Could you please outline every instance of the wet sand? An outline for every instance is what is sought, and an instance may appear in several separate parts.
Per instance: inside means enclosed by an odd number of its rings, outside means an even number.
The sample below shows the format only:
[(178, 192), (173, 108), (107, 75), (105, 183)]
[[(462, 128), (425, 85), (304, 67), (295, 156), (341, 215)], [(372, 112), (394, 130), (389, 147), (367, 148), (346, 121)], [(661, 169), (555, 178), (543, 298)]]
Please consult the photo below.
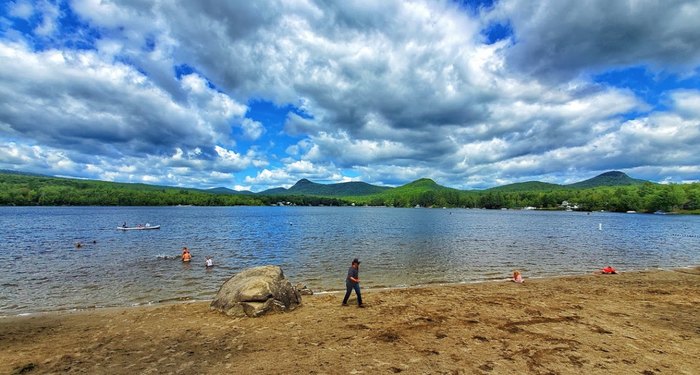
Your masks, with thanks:
[(363, 295), (367, 308), (341, 307), (342, 294), (303, 296), (303, 306), (295, 311), (253, 319), (233, 319), (209, 310), (207, 302), (187, 303), (120, 309), (104, 309), (67, 313), (54, 313), (0, 319), (0, 374), (80, 373), (93, 374), (183, 374), (260, 373), (271, 374), (506, 374), (700, 374), (700, 268), (665, 271), (653, 271), (529, 280), (522, 284), (498, 282), (388, 290), (366, 290)]

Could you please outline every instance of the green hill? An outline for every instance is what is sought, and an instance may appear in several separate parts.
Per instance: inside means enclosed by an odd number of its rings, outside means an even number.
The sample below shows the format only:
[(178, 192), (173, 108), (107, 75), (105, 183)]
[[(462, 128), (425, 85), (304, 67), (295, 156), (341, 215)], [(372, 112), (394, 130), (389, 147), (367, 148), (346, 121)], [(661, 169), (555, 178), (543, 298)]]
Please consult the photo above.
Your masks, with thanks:
[(461, 198), (470, 194), (470, 193), (442, 186), (430, 179), (423, 178), (395, 188), (388, 189), (380, 193), (361, 197), (355, 196), (346, 198), (357, 204), (367, 204), (375, 206), (410, 207), (417, 205), (424, 207), (438, 206), (465, 207), (472, 207), (474, 203), (465, 201)]
[(287, 194), (288, 189), (281, 187), (277, 187), (279, 188), (273, 188), (269, 189), (256, 193), (258, 195), (272, 196), (277, 195), (283, 195)]
[(648, 181), (636, 179), (630, 177), (624, 173), (619, 171), (611, 171), (599, 175), (590, 179), (567, 185), (564, 185), (568, 188), (590, 188), (608, 186), (622, 186), (641, 185)]
[(487, 191), (517, 192), (526, 191), (549, 191), (563, 188), (562, 185), (555, 184), (536, 181), (529, 181), (527, 182), (515, 183), (487, 189)]
[(121, 183), (102, 181), (43, 176), (18, 173), (0, 173), (0, 205), (31, 205), (54, 206), (64, 205), (79, 206), (107, 205), (112, 206), (159, 206), (185, 204), (214, 206), (212, 205), (258, 205), (267, 203), (259, 198), (249, 195), (227, 194), (218, 194), (197, 189), (151, 185), (136, 183)]
[(437, 184), (434, 180), (427, 178), (422, 178), (415, 181), (409, 183), (386, 191), (385, 194), (397, 194), (412, 193), (410, 194), (422, 193), (430, 191), (438, 191), (453, 190), (458, 191), (455, 189), (450, 188)]
[(561, 189), (582, 189), (600, 187), (608, 187), (623, 186), (640, 185), (648, 181), (644, 180), (634, 179), (622, 172), (618, 171), (610, 171), (599, 175), (590, 179), (566, 185), (562, 185), (542, 182), (538, 181), (532, 181), (510, 184), (486, 189), (486, 191), (512, 192), (539, 191), (551, 191)]

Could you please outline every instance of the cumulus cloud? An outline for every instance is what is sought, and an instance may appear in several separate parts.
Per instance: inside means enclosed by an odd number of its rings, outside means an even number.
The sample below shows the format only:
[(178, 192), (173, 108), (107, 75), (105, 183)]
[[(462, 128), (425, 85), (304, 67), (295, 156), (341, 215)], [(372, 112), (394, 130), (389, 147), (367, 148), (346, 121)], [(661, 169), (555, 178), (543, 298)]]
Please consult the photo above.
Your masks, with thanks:
[(349, 179), (342, 175), (342, 173), (338, 168), (331, 164), (315, 164), (309, 161), (293, 161), (278, 167), (268, 168), (263, 169), (254, 176), (247, 176), (244, 180), (245, 186), (252, 186), (254, 191), (259, 191), (271, 188), (280, 187), (289, 188), (300, 179), (305, 178), (317, 182), (331, 183), (348, 181)]
[[(543, 152), (496, 160), (486, 160), (464, 169), (470, 172), (482, 176), (488, 173), (501, 181), (515, 182), (522, 180), (511, 176), (538, 176), (555, 175), (560, 178), (559, 183), (573, 182), (582, 179), (580, 165), (592, 172), (606, 172), (612, 165), (617, 169), (638, 173), (637, 177), (659, 181), (669, 175), (679, 178), (694, 179), (693, 174), (700, 162), (700, 154), (695, 150), (700, 142), (700, 116), (686, 117), (688, 103), (693, 103), (700, 99), (700, 91), (683, 91), (671, 93), (672, 102), (669, 110), (665, 112), (656, 112), (644, 117), (616, 122), (610, 130), (593, 136), (585, 144), (554, 148)], [(487, 154), (494, 151), (488, 150), (478, 155)]]
[[(2, 151), (1, 165), (26, 165), (33, 144), (71, 160), (77, 170), (91, 154), (98, 157), (85, 170), (100, 178), (154, 180), (178, 183), (213, 181), (258, 189), (290, 185), (300, 178), (333, 182), (347, 181), (348, 172), (366, 182), (395, 185), (426, 176), (458, 188), (485, 187), (529, 178), (568, 180), (587, 172), (619, 169), (690, 176), (696, 157), (688, 146), (696, 142), (700, 107), (697, 90), (677, 90), (661, 95), (666, 101), (662, 110), (642, 101), (638, 92), (593, 82), (587, 77), (607, 70), (638, 66), (696, 76), (700, 60), (699, 3), (691, 1), (590, 2), (502, 0), (471, 14), (450, 1), (344, 1), (340, 2), (263, 0), (251, 2), (112, 2), (76, 0), (67, 9), (97, 35), (84, 41), (90, 48), (77, 50), (58, 43), (35, 49), (33, 37), (61, 38), (61, 8), (15, 1), (8, 12), (12, 18), (42, 18), (31, 37), (0, 39), (0, 138), (15, 145)], [(293, 108), (279, 118), (252, 113), (246, 104), (261, 99), (281, 108)], [(514, 34), (495, 43), (485, 44), (483, 31), (495, 22), (507, 23)], [(134, 165), (134, 170), (118, 170), (109, 163)]]
[(257, 121), (252, 120), (247, 118), (242, 120), (241, 126), (243, 133), (245, 137), (251, 140), (256, 140), (260, 138), (265, 132), (265, 128), (263, 124)]
[(690, 119), (700, 119), (700, 91), (696, 90), (679, 90), (671, 93), (670, 95), (672, 103), (671, 103), (676, 113), (685, 118)]
[(214, 93), (209, 94), (207, 107), (200, 112), (197, 107), (187, 107), (172, 101), (169, 96), (137, 71), (125, 65), (106, 63), (92, 52), (71, 52), (51, 50), (40, 52), (29, 51), (25, 45), (0, 43), (0, 78), (4, 83), (0, 88), (0, 121), (22, 136), (48, 145), (79, 148), (90, 154), (95, 148), (102, 152), (137, 153), (157, 153), (159, 149), (168, 149), (174, 145), (189, 147), (216, 141), (230, 119), (243, 113), (245, 107)]
[(233, 174), (253, 165), (265, 165), (265, 157), (251, 150), (243, 154), (225, 147), (236, 142), (227, 137), (234, 121), (243, 121), (247, 107), (207, 86), (203, 78), (193, 73), (181, 78), (182, 90), (188, 95), (185, 103), (179, 103), (131, 66), (102, 60), (98, 54), (88, 51), (31, 51), (25, 44), (0, 42), (0, 99), (0, 138), (11, 142), (0, 150), (0, 165), (4, 168), (70, 176), (99, 178), (108, 180), (202, 186), (222, 181), (221, 176), (228, 175), (227, 185), (235, 181)]
[(514, 31), (513, 46), (508, 51), (508, 63), (515, 69), (542, 77), (566, 80), (586, 72), (598, 72), (617, 67), (648, 65), (656, 70), (691, 71), (700, 64), (700, 30), (697, 26), (697, 21), (700, 17), (700, 2), (689, 0), (609, 1), (605, 0), (581, 1), (548, 0), (544, 1), (512, 0), (502, 0), (497, 3), (491, 17), (509, 23)]

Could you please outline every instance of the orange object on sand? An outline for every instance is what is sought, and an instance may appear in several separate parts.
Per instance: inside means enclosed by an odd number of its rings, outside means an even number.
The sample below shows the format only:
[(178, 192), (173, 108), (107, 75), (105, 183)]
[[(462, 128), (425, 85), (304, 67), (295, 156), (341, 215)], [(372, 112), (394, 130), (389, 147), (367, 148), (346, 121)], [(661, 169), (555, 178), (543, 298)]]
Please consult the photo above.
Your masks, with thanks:
[(610, 267), (612, 266), (608, 266), (604, 268), (600, 271), (604, 274), (615, 274), (617, 273), (615, 269), (616, 268)]

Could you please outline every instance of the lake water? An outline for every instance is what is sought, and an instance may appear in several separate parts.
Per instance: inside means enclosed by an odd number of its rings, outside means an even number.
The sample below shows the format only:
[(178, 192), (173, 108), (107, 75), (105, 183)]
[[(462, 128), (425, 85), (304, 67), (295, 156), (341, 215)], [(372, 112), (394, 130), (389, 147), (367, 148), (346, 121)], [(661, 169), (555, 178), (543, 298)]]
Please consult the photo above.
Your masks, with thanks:
[[(700, 265), (700, 216), (565, 212), (353, 207), (0, 207), (0, 316), (42, 311), (138, 305), (169, 301), (211, 299), (224, 281), (244, 268), (269, 264), (280, 265), (292, 282), (305, 284), (315, 291), (344, 290), (344, 280), (351, 258), (358, 257), (362, 262), (360, 273), (363, 288), (399, 287), (437, 283), (455, 283), (505, 279), (516, 269), (522, 270), (526, 278), (589, 273), (611, 264), (622, 271)], [(162, 225), (160, 230), (122, 232), (115, 229), (123, 222)], [(189, 246), (194, 262), (185, 265), (178, 259), (182, 246)], [(216, 266), (209, 270), (204, 267), (205, 256), (212, 256)], [(73, 246), (77, 241), (85, 244), (80, 249)]]

